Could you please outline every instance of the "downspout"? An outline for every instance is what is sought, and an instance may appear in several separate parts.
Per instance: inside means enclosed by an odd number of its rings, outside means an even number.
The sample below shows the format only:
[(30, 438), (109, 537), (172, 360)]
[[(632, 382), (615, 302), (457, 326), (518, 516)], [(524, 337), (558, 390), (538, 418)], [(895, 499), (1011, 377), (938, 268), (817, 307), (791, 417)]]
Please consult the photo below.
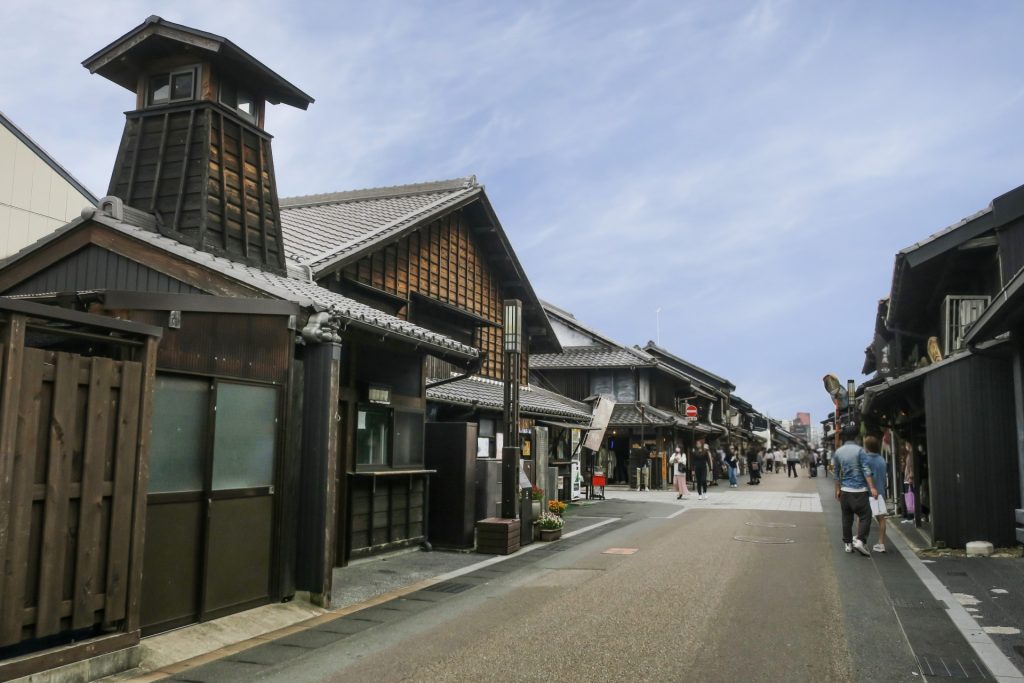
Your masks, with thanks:
[(485, 362), (487, 356), (486, 352), (481, 352), (480, 356), (469, 364), (465, 373), (430, 383), (426, 385), (426, 389), (430, 389), (450, 383), (466, 379), (477, 373)]

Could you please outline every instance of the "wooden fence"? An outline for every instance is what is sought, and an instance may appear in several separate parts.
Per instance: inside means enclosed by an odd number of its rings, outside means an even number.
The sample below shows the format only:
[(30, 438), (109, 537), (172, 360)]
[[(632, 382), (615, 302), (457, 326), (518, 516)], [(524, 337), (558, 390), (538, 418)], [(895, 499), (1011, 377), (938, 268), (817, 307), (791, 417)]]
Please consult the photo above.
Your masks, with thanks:
[[(53, 340), (77, 334), (66, 326), (47, 329), (46, 320), (9, 312), (0, 348), (3, 365), (0, 387), (0, 660), (0, 680), (81, 658), (67, 648), (68, 643), (117, 634), (138, 636), (138, 585), (141, 574), (141, 549), (150, 400), (156, 340), (116, 338), (109, 348), (131, 343), (135, 347), (112, 354), (123, 359), (26, 346), (26, 338), (41, 340), (52, 348), (74, 349), (76, 338), (54, 345)], [(64, 646), (59, 657), (46, 656), (51, 646)], [(79, 315), (89, 318), (93, 326), (101, 325), (104, 317)], [(79, 338), (98, 338), (96, 332), (78, 332)], [(15, 661), (39, 649), (29, 663)], [(95, 646), (81, 650), (81, 657), (96, 653)]]

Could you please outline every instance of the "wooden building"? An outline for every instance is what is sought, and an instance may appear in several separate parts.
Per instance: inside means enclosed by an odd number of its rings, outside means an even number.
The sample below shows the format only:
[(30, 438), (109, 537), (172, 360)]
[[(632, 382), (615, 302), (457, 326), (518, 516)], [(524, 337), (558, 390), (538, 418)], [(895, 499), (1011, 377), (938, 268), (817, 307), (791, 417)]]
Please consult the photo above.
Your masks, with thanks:
[(1024, 264), (1024, 186), (998, 197), (985, 209), (897, 253), (890, 298), (882, 300), (865, 368), (876, 370), (876, 377), (863, 388), (863, 409), (869, 430), (891, 429), (895, 437), (894, 488), (901, 491), (906, 479), (916, 494), (915, 520), (936, 544), (959, 548), (974, 540), (987, 540), (1003, 546), (1015, 541), (1014, 510), (1021, 506), (1019, 479), (1008, 474), (1017, 472), (1019, 459), (1016, 432), (1012, 343), (1003, 337), (968, 345), (967, 332), (984, 315), (991, 302)]
[[(728, 432), (722, 421), (723, 409), (727, 409), (727, 395), (696, 376), (703, 371), (651, 343), (643, 349), (623, 345), (577, 320), (571, 313), (547, 303), (546, 309), (563, 348), (562, 353), (536, 354), (531, 358), (531, 370), (535, 383), (577, 400), (593, 396), (603, 396), (614, 401), (615, 405), (605, 436), (605, 443), (598, 460), (613, 481), (623, 484), (632, 480), (627, 463), (632, 446), (643, 444), (655, 453), (656, 482), (665, 480), (667, 455), (676, 444), (690, 450), (700, 442), (716, 442)], [(697, 419), (686, 418), (687, 404), (697, 408)]]
[[(354, 528), (348, 521), (351, 463), (363, 458), (404, 469), (406, 490), (378, 489), (361, 521), (370, 541), (426, 538), (422, 437), (426, 410), (424, 358), (465, 371), (480, 365), (480, 352), (467, 344), (315, 284), (306, 266), (286, 260), (269, 136), (262, 128), (266, 102), (283, 102), (304, 108), (313, 100), (226, 39), (152, 17), (84, 62), (86, 66), (135, 93), (137, 109), (129, 112), (108, 195), (71, 222), (10, 257), (0, 267), (0, 295), (47, 304), (68, 317), (81, 310), (107, 317), (112, 328), (132, 322), (124, 331), (163, 337), (153, 352), (154, 378), (142, 399), (155, 405), (151, 449), (139, 449), (140, 507), (131, 519), (143, 570), (137, 600), (128, 603), (125, 624), (137, 637), (286, 598), (303, 589), (324, 605), (330, 602), (333, 567)], [(56, 638), (86, 638), (77, 611), (54, 632), (50, 613), (45, 630), (20, 639), (10, 630), (3, 644), (29, 650), (49, 647)], [(18, 456), (8, 445), (0, 453), (4, 473)], [(12, 593), (4, 592), (0, 612), (13, 609)], [(46, 650), (34, 660), (53, 665), (55, 655)], [(26, 533), (23, 518), (9, 534)], [(367, 472), (371, 492), (377, 479)], [(71, 506), (69, 516), (85, 514)]]
[[(479, 362), (468, 369), (429, 352), (424, 369), (428, 417), (432, 421), (473, 423), (477, 439), (488, 439), (489, 458), (500, 452), (498, 440), (503, 433), (502, 336), (505, 299), (522, 300), (525, 337), (520, 391), (522, 419), (518, 429), (528, 429), (538, 421), (584, 426), (590, 422), (590, 406), (528, 383), (528, 370), (533, 354), (559, 352), (561, 347), (482, 185), (473, 177), (450, 180), (281, 199), (284, 234), (289, 258), (304, 266), (318, 285), (459, 341), (480, 351)], [(348, 476), (349, 533), (347, 546), (339, 546), (338, 565), (344, 565), (350, 558), (410, 541), (401, 537), (386, 539), (368, 536), (363, 519), (371, 511), (370, 500), (385, 498), (401, 503), (410, 478), (402, 461), (367, 461), (355, 453), (343, 464)], [(389, 514), (404, 515), (404, 511), (393, 507)]]
[(82, 209), (96, 204), (97, 198), (27, 134), (0, 111), (0, 258), (10, 255), (78, 216)]

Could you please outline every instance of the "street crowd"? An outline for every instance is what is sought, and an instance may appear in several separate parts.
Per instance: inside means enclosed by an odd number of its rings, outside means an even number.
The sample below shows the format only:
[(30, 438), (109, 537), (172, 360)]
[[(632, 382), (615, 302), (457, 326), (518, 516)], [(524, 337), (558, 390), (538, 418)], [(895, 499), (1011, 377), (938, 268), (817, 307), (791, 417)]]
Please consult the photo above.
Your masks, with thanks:
[[(885, 503), (887, 468), (885, 459), (881, 456), (879, 438), (872, 436), (864, 437), (862, 446), (857, 443), (858, 428), (852, 425), (843, 430), (844, 444), (833, 453), (831, 459), (816, 450), (794, 447), (787, 448), (751, 446), (742, 456), (728, 444), (713, 450), (707, 442), (699, 442), (689, 451), (677, 445), (668, 461), (668, 483), (677, 493), (677, 500), (690, 499), (690, 486), (695, 487), (698, 500), (706, 500), (709, 486), (717, 486), (719, 479), (728, 477), (730, 488), (738, 488), (740, 476), (747, 476), (749, 486), (759, 486), (766, 473), (779, 474), (785, 471), (788, 478), (800, 477), (804, 471), (810, 477), (818, 476), (819, 467), (824, 467), (826, 475), (831, 471), (835, 482), (835, 496), (840, 505), (842, 514), (842, 535), (845, 552), (869, 556), (868, 539), (872, 518), (877, 519), (879, 527), (879, 540), (871, 550), (885, 553), (885, 519), (888, 513)], [(647, 450), (636, 446), (630, 456), (630, 465), (634, 472), (633, 486), (637, 491), (649, 489), (651, 485)], [(857, 534), (852, 533), (854, 517), (858, 520)]]

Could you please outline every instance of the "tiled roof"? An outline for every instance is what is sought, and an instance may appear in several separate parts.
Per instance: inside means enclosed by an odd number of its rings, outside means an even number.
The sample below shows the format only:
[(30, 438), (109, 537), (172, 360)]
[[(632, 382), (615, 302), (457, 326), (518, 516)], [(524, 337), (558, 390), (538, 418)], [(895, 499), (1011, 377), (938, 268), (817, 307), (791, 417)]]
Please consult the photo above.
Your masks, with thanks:
[[(502, 382), (480, 377), (475, 376), (435, 387), (428, 387), (426, 393), (428, 400), (489, 408), (501, 410), (504, 404), (504, 388)], [(525, 415), (541, 415), (565, 417), (590, 422), (591, 411), (588, 405), (532, 385), (520, 386), (520, 400), (521, 412)]]
[(559, 354), (531, 354), (529, 361), (531, 369), (567, 369), (590, 368), (623, 368), (641, 366), (653, 366), (657, 363), (647, 354), (637, 350), (623, 347), (619, 348), (611, 348), (604, 346), (581, 346), (579, 347), (564, 347), (563, 352)]
[(609, 427), (623, 427), (644, 425), (649, 426), (674, 426), (678, 424), (676, 416), (668, 412), (646, 404), (641, 404), (643, 408), (643, 415), (637, 403), (629, 402), (627, 403), (618, 403), (614, 406), (611, 418), (609, 422)]
[[(99, 210), (93, 212), (91, 220), (151, 246), (231, 279), (271, 297), (293, 302), (319, 310), (331, 309), (346, 322), (378, 332), (399, 336), (442, 352), (470, 358), (479, 356), (478, 350), (443, 335), (418, 326), (323, 288), (308, 280), (307, 270), (293, 263), (289, 264), (287, 276), (279, 275), (204, 252), (161, 235), (152, 229), (147, 229), (147, 214), (126, 208), (123, 222)], [(46, 236), (0, 263), (0, 268), (17, 260), (84, 222), (84, 219), (77, 219), (57, 231)], [(142, 227), (132, 223), (143, 223)]]
[(282, 226), (288, 257), (319, 271), (350, 255), (361, 251), (441, 212), (481, 192), (474, 176), (447, 181), (287, 198), (280, 199)]

